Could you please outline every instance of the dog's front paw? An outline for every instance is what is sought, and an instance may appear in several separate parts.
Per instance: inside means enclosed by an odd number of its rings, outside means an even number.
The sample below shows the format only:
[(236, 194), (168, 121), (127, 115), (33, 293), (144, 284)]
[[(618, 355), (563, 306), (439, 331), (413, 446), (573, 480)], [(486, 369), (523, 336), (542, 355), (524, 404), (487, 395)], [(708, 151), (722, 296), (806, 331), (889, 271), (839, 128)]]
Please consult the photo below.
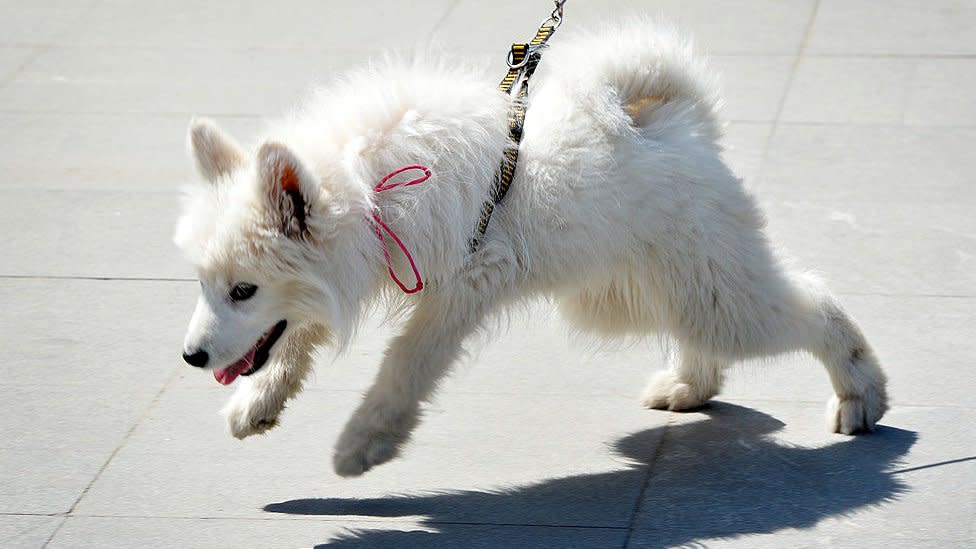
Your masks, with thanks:
[(881, 390), (871, 390), (858, 397), (846, 397), (842, 398), (835, 395), (828, 401), (826, 418), (828, 431), (849, 435), (874, 430), (876, 424), (888, 409), (886, 394), (882, 386)]
[(243, 439), (250, 436), (264, 433), (278, 425), (278, 416), (280, 409), (270, 403), (260, 395), (247, 391), (239, 391), (232, 398), (221, 412), (226, 418), (230, 432), (236, 439)]
[(642, 399), (645, 406), (654, 409), (665, 409), (673, 411), (679, 411), (697, 408), (705, 404), (712, 395), (704, 395), (693, 386), (681, 381), (672, 371), (662, 371), (655, 375), (644, 392)]
[(399, 437), (390, 434), (374, 433), (353, 433), (347, 432), (342, 436), (337, 444), (333, 460), (335, 472), (339, 475), (345, 477), (352, 477), (359, 476), (373, 467), (386, 462), (397, 456), (399, 452)]

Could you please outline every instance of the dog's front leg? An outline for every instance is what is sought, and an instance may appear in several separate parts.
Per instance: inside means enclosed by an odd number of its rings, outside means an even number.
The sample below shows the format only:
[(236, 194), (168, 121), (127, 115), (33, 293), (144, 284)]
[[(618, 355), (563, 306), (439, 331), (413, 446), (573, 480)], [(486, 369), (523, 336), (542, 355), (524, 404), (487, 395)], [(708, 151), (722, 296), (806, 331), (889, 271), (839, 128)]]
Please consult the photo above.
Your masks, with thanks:
[(278, 417), (284, 408), (286, 401), (300, 391), (304, 379), (311, 369), (313, 353), (316, 346), (324, 340), (325, 332), (323, 328), (316, 326), (301, 327), (288, 335), (278, 344), (282, 347), (262, 370), (252, 375), (241, 379), (241, 385), (222, 411), (227, 420), (232, 435), (239, 439), (265, 432), (278, 424)]
[(469, 266), (453, 280), (422, 294), (402, 333), (394, 339), (387, 350), (378, 375), (363, 401), (347, 424), (337, 443), (334, 459), (336, 473), (343, 476), (358, 476), (372, 467), (394, 458), (419, 422), (421, 402), (429, 398), (440, 380), (460, 353), (463, 340), (476, 329), (487, 314), (504, 300), (513, 283), (515, 260), (510, 250), (497, 244), (483, 247), (471, 260)]

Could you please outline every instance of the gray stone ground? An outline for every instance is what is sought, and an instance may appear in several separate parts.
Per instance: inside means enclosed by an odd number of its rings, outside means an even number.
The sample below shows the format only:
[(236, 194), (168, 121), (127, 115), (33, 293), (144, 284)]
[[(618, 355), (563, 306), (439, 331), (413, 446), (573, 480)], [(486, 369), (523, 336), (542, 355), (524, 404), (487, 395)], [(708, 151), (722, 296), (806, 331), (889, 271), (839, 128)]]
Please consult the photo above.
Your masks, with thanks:
[(385, 48), (401, 49), (434, 33), (449, 47), (490, 62), (497, 73), (509, 42), (529, 37), (551, 6), (544, 0), (484, 2), (470, 0), (226, 2), (4, 1), (0, 9), (0, 349), (0, 547), (670, 547), (973, 547), (976, 468), (973, 323), (976, 319), (976, 4), (971, 0), (758, 0), (568, 1), (565, 27), (588, 27), (606, 13), (621, 18), (659, 10), (683, 22), (722, 71), (727, 102), (729, 160), (767, 207), (771, 232), (803, 265), (820, 269), (868, 333), (890, 373), (893, 407), (877, 433), (853, 439), (824, 432), (822, 413), (830, 388), (822, 368), (807, 357), (787, 358), (737, 368), (717, 402), (699, 412), (679, 414), (643, 410), (636, 399), (647, 377), (662, 366), (662, 351), (652, 342), (618, 350), (588, 349), (575, 343), (544, 303), (466, 361), (444, 388), (403, 458), (355, 480), (340, 479), (330, 470), (331, 445), (370, 378), (391, 328), (372, 323), (346, 357), (322, 360), (315, 380), (269, 437), (232, 441), (216, 413), (230, 391), (181, 363), (178, 352), (198, 285), (169, 240), (178, 205), (178, 187), (191, 173), (182, 146), (189, 116), (204, 113), (244, 136), (299, 99), (309, 87)]

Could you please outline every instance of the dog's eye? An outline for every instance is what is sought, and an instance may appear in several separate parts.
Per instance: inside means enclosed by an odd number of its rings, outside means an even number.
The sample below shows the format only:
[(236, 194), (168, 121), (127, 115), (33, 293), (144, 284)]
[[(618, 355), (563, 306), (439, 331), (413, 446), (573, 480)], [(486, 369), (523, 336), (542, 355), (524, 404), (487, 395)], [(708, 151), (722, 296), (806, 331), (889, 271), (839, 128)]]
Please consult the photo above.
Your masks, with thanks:
[(256, 292), (258, 288), (256, 285), (245, 283), (238, 283), (231, 291), (229, 295), (233, 301), (243, 301), (252, 297)]

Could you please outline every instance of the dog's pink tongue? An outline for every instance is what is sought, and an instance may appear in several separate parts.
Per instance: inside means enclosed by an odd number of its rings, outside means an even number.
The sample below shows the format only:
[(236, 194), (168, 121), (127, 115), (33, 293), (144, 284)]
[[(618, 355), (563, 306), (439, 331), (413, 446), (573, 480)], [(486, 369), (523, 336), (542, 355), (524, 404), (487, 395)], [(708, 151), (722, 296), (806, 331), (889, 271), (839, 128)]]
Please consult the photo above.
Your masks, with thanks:
[(243, 358), (231, 365), (222, 369), (214, 370), (213, 374), (216, 381), (223, 385), (229, 385), (244, 372), (248, 370), (253, 363), (254, 357), (256, 353), (256, 347), (250, 350)]

